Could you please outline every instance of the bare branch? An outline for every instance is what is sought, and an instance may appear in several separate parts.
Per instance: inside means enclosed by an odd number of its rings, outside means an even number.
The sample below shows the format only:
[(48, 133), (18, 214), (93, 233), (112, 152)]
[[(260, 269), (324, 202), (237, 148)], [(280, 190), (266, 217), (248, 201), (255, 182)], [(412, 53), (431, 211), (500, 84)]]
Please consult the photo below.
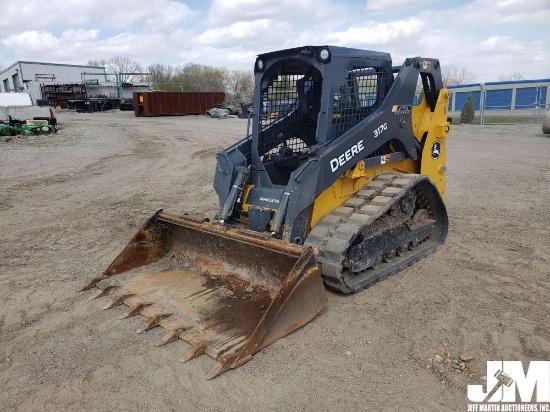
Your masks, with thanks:
[(443, 86), (447, 86), (460, 85), (464, 84), (471, 83), (475, 80), (477, 76), (473, 70), (467, 67), (448, 66), (444, 67), (442, 65), (442, 70)]
[(247, 70), (233, 70), (229, 72), (227, 83), (228, 91), (235, 94), (237, 99), (243, 101), (251, 100), (253, 94), (254, 88), (254, 72)]
[(506, 74), (502, 74), (498, 76), (498, 81), (502, 82), (505, 81), (520, 81), (525, 79), (523, 75), (521, 73), (517, 72), (513, 72), (513, 73)]
[(118, 74), (123, 73), (121, 77), (121, 82), (127, 82), (138, 81), (142, 80), (142, 75), (133, 75), (130, 73), (139, 73), (143, 72), (142, 66), (137, 62), (127, 57), (118, 56), (105, 61), (104, 59), (88, 61), (88, 66), (105, 67), (107, 73), (114, 73)]

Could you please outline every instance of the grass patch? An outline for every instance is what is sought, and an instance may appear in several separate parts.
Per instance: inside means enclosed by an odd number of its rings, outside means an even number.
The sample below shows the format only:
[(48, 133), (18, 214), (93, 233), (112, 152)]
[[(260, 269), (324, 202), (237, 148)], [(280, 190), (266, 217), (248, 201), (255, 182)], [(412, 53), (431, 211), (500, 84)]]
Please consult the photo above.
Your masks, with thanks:
[[(484, 115), (484, 124), (534, 124), (534, 116), (517, 116), (495, 115)], [(478, 123), (479, 125), (479, 116), (477, 118)]]
[[(484, 115), (484, 124), (534, 124), (534, 116), (518, 116), (510, 115), (512, 116), (500, 115)], [(469, 124), (481, 125), (481, 119), (479, 115), (475, 115), (474, 120)], [(453, 124), (460, 124), (460, 116), (452, 116)], [(536, 123), (540, 123), (542, 119), (540, 117)]]

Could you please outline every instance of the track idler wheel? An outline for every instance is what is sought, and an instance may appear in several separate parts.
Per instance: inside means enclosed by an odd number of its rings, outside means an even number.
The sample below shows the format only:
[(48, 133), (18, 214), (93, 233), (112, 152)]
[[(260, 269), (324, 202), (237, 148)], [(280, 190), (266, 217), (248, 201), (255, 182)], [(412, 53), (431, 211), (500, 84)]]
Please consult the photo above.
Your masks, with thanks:
[(396, 251), (396, 255), (400, 257), (404, 256), (406, 252), (408, 249), (408, 245), (406, 244), (402, 246), (397, 248)]
[(381, 255), (380, 255), (376, 257), (372, 265), (371, 264), (371, 268), (375, 270), (379, 268), (382, 264), (382, 260), (383, 260)]
[(384, 253), (383, 257), (383, 261), (387, 263), (392, 262), (396, 255), (396, 250), (394, 250)]

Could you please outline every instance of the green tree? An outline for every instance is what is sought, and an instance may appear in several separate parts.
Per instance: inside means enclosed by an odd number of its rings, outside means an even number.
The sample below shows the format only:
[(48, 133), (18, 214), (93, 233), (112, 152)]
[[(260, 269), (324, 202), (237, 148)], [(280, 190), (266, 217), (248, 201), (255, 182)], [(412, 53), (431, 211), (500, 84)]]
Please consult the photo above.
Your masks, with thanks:
[(467, 97), (466, 101), (462, 108), (461, 113), (460, 120), (461, 118), (461, 123), (471, 123), (474, 121), (475, 115), (474, 99), (472, 93), (469, 93)]
[(224, 68), (219, 68), (192, 63), (186, 63), (186, 64), (177, 68), (171, 82), (178, 84), (182, 92), (225, 92), (227, 88), (226, 82), (227, 84), (228, 71)]
[(200, 75), (200, 91), (207, 92), (225, 92), (227, 88), (227, 69), (220, 67), (203, 66)]
[(175, 69), (170, 65), (165, 65), (156, 63), (158, 64), (149, 65), (147, 69), (150, 74), (151, 78), (151, 82), (154, 89), (172, 91), (179, 91), (179, 85), (174, 83), (174, 75)]

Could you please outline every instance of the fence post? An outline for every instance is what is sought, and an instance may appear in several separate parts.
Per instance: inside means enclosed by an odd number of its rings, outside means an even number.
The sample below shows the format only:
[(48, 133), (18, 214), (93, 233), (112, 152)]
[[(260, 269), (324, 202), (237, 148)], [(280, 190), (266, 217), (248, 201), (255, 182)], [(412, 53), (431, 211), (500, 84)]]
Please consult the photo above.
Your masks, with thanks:
[(539, 119), (541, 102), (542, 88), (541, 86), (537, 86), (536, 89), (534, 107), (534, 113), (533, 124), (537, 124)]
[(483, 124), (483, 114), (485, 107), (485, 83), (481, 83), (479, 86), (480, 90), (479, 95), (479, 124)]

